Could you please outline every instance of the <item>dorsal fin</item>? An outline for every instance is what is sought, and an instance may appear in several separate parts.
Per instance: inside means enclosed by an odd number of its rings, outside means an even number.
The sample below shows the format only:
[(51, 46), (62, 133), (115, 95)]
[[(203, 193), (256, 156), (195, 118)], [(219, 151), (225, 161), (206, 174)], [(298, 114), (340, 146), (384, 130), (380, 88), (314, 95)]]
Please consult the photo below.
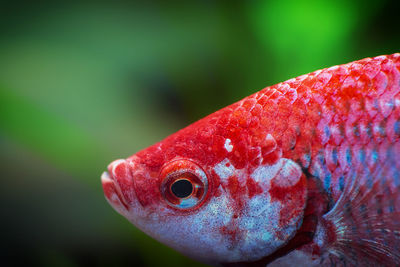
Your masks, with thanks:
[(351, 173), (347, 176), (349, 179), (346, 187), (338, 201), (331, 211), (323, 216), (327, 231), (332, 231), (333, 237), (332, 242), (325, 247), (325, 252), (322, 261), (337, 266), (400, 266), (400, 191), (398, 186), (395, 182), (399, 172), (394, 165), (390, 166), (388, 162), (383, 168), (377, 168), (373, 173), (369, 173), (366, 169)]

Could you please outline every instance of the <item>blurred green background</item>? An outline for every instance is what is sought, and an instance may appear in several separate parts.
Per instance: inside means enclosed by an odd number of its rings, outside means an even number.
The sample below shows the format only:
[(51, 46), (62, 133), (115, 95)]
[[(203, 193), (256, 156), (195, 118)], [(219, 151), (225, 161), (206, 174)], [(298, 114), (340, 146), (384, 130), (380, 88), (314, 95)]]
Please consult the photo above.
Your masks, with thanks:
[(0, 16), (0, 158), (2, 173), (0, 181), (1, 228), (0, 257), (2, 266), (201, 266), (144, 235), (113, 210), (104, 199), (100, 182), (100, 175), (111, 160), (127, 157), (200, 118), (269, 85), (318, 69), (371, 56), (400, 52), (400, 35), (399, 8), (395, 1), (301, 1), (278, 0), (274, 1), (192, 1), (188, 2), (154, 1), (145, 4), (136, 2), (71, 2), (1, 1)]

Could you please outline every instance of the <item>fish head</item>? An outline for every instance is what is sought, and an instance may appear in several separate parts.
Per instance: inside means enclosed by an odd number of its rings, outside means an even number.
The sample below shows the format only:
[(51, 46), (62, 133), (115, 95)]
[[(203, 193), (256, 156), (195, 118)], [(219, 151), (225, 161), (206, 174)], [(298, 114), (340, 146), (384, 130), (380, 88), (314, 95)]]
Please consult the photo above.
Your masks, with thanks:
[(127, 159), (114, 161), (108, 167), (108, 172), (103, 173), (102, 180), (106, 198), (113, 207), (141, 230), (161, 242), (190, 257), (209, 264), (231, 263), (256, 261), (271, 254), (289, 241), (301, 225), (307, 192), (306, 180), (299, 166), (289, 159), (283, 158), (281, 149), (271, 134), (252, 134), (236, 129), (228, 123), (221, 126), (213, 121), (221, 117), (217, 114), (194, 124), (139, 152)]

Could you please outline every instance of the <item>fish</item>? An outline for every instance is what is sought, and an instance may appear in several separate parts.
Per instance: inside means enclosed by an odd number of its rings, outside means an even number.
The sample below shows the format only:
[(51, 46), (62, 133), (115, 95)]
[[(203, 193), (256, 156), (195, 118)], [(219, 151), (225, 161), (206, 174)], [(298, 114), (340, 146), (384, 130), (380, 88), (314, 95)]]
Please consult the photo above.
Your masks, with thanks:
[(221, 266), (400, 266), (400, 52), (360, 60), (319, 70), (263, 89), (200, 120), (127, 158), (113, 161), (101, 177), (105, 197), (114, 209), (146, 234), (189, 257), (206, 264)]

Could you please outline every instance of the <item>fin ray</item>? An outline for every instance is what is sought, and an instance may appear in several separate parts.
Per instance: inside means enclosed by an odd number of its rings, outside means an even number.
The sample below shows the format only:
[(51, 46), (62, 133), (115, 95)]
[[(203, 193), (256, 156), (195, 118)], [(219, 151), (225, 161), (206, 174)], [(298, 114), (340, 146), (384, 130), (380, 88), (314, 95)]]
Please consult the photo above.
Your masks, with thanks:
[(375, 265), (384, 266), (400, 266), (400, 191), (398, 187), (393, 187), (392, 178), (391, 176), (395, 170), (389, 166), (384, 166), (386, 167), (376, 170), (373, 174), (375, 178), (372, 185), (368, 186), (367, 183), (365, 171), (361, 170), (357, 172), (353, 172), (348, 174), (348, 182), (342, 194), (333, 208), (322, 217), (333, 226), (334, 232), (336, 238), (332, 243), (327, 245), (324, 257), (321, 262), (332, 261), (337, 265), (350, 266), (371, 266)]

